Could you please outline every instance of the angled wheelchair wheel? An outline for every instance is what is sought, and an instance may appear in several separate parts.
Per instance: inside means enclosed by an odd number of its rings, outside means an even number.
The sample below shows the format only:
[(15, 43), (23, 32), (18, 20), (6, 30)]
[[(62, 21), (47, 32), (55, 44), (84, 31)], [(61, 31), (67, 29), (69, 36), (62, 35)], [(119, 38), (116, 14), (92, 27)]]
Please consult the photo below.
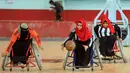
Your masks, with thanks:
[(94, 65), (93, 57), (94, 49), (93, 51), (94, 46), (91, 51), (90, 59), (91, 57), (90, 61), (91, 69), (91, 71), (94, 71), (94, 68), (93, 63)]
[(98, 42), (100, 41), (96, 40), (94, 43), (95, 48), (98, 58), (101, 69), (102, 70), (103, 70), (103, 66), (101, 57), (100, 56), (99, 47), (99, 43)]
[(67, 51), (67, 52), (64, 59), (63, 66), (64, 71), (66, 68), (67, 63), (69, 55), (70, 55), (70, 51)]
[(3, 71), (4, 71), (6, 66), (9, 61), (9, 60), (8, 56), (10, 55), (6, 55), (3, 60), (2, 62), (2, 66), (1, 66)]
[(37, 44), (32, 43), (32, 50), (34, 54), (35, 59), (38, 66), (39, 70), (42, 70), (42, 61), (39, 54), (38, 49), (36, 45)]
[(117, 42), (118, 40), (118, 45), (120, 50), (121, 56), (123, 60), (124, 63), (127, 63), (127, 59), (126, 59), (123, 51), (123, 47), (122, 44), (118, 38)]

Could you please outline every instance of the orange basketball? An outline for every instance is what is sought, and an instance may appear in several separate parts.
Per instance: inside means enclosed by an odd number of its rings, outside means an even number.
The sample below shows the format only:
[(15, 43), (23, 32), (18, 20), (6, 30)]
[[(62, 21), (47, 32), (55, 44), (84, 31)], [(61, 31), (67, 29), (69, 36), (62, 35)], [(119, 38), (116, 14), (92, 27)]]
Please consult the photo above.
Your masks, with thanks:
[(75, 44), (76, 43), (71, 40), (70, 40), (66, 42), (65, 45), (66, 50), (70, 51), (74, 50), (76, 46)]

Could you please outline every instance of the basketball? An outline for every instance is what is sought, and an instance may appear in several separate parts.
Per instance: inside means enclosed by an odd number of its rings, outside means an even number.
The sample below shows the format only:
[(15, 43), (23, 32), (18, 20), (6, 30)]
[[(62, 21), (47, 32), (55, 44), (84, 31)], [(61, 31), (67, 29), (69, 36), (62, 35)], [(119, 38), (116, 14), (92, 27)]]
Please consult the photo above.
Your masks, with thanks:
[(76, 46), (75, 44), (76, 43), (71, 40), (68, 40), (65, 44), (65, 46), (66, 50), (70, 51), (74, 50)]

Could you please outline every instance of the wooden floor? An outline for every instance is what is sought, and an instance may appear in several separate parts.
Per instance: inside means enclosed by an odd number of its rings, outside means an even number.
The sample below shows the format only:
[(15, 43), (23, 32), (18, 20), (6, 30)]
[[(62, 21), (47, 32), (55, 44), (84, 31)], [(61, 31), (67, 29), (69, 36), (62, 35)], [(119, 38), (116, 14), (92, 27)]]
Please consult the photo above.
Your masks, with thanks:
[[(54, 62), (51, 61), (49, 62), (49, 59), (62, 59), (60, 60), (64, 59), (64, 58), (66, 51), (67, 50), (62, 51), (61, 48), (61, 46), (60, 46), (62, 42), (63, 41), (43, 41), (42, 44), (44, 48), (44, 50), (39, 50), (41, 56), (43, 60), (43, 69), (42, 71), (38, 71), (40, 70), (36, 67), (34, 68), (30, 68), (30, 70), (31, 71), (27, 72), (26, 67), (25, 69), (17, 68), (13, 68), (13, 69), (12, 73), (88, 73), (92, 73), (91, 69), (90, 68), (84, 69), (75, 70), (74, 72), (73, 72), (71, 66), (70, 68), (66, 68), (66, 70), (63, 70), (62, 66), (63, 62), (64, 61)], [(110, 64), (108, 63), (106, 64), (102, 64), (104, 65), (104, 69), (102, 70), (101, 71), (100, 67), (95, 67), (93, 73), (126, 73), (130, 73), (130, 65), (129, 63), (123, 64), (125, 63), (115, 63), (117, 64), (111, 63)], [(8, 41), (0, 41), (0, 53), (4, 51), (8, 44)], [(130, 47), (125, 47), (124, 50), (125, 54), (128, 60), (129, 59), (130, 61)], [(0, 73), (8, 73), (10, 72), (8, 68), (7, 67), (6, 71), (2, 71), (2, 69), (0, 69)], [(2, 59), (4, 58), (0, 57), (0, 64), (2, 63)], [(48, 60), (48, 61), (44, 61), (47, 60)]]

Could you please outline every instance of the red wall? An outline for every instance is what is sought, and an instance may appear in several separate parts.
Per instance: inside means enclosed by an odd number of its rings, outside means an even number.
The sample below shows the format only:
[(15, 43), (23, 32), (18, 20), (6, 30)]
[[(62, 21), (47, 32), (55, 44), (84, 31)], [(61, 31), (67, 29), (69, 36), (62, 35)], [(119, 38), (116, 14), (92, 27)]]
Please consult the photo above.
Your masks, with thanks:
[(29, 27), (35, 30), (36, 30), (40, 37), (53, 38), (51, 37), (56, 38), (63, 38), (68, 36), (70, 32), (75, 26), (76, 25), (72, 22), (66, 21), (68, 22), (65, 21), (61, 22), (47, 21), (22, 21), (16, 20), (18, 21), (0, 21), (0, 28), (1, 34), (0, 32), (0, 37), (10, 37), (12, 34), (14, 30), (14, 29), (18, 27), (18, 24), (25, 22), (29, 25)]
[[(45, 10), (18, 10), (4, 9), (0, 9), (0, 20), (53, 20), (55, 19), (55, 15), (53, 11)], [(62, 13), (61, 13), (64, 19), (64, 20), (71, 21), (78, 19), (82, 17), (88, 21), (93, 21), (97, 14), (98, 14), (99, 10), (66, 10)], [(125, 10), (123, 11), (128, 18), (129, 20), (130, 18), (130, 10)], [(117, 13), (117, 17), (119, 20), (120, 16), (119, 12), (117, 12)]]
[[(74, 25), (72, 21), (76, 20), (82, 17), (83, 18), (87, 21), (87, 23), (91, 25), (92, 24), (94, 19), (98, 13), (100, 11), (98, 10), (65, 10), (62, 14), (62, 15), (64, 19), (65, 20), (61, 22), (49, 21), (50, 20), (55, 20), (55, 16), (54, 12), (47, 10), (18, 10), (4, 9), (0, 9), (0, 28), (1, 34), (0, 32), (0, 37), (10, 37), (12, 33), (17, 26), (19, 24), (23, 22), (24, 22), (28, 23), (30, 27), (34, 28), (38, 33), (40, 36), (40, 37), (63, 38), (68, 36), (70, 31), (74, 28), (75, 25)], [(124, 12), (128, 18), (129, 20), (130, 18), (130, 10), (124, 10)], [(117, 14), (117, 18), (120, 19), (120, 15), (118, 11)], [(91, 22), (88, 22), (89, 21)]]
[[(75, 26), (74, 22), (70, 21), (54, 22), (56, 21), (31, 21), (33, 20), (29, 21), (24, 21), (16, 20), (18, 21), (9, 20), (11, 21), (7, 20), (3, 20), (3, 22), (1, 19), (0, 24), (0, 28), (1, 34), (0, 32), (0, 37), (10, 37), (14, 30), (14, 29), (18, 27), (18, 24), (26, 22), (29, 26), (30, 28), (34, 29), (38, 32), (39, 36), (43, 38), (43, 37), (46, 38), (63, 38), (67, 37), (72, 29), (74, 29), (76, 25)], [(89, 23), (88, 27), (91, 31), (91, 26), (92, 22), (87, 22), (88, 25)]]

